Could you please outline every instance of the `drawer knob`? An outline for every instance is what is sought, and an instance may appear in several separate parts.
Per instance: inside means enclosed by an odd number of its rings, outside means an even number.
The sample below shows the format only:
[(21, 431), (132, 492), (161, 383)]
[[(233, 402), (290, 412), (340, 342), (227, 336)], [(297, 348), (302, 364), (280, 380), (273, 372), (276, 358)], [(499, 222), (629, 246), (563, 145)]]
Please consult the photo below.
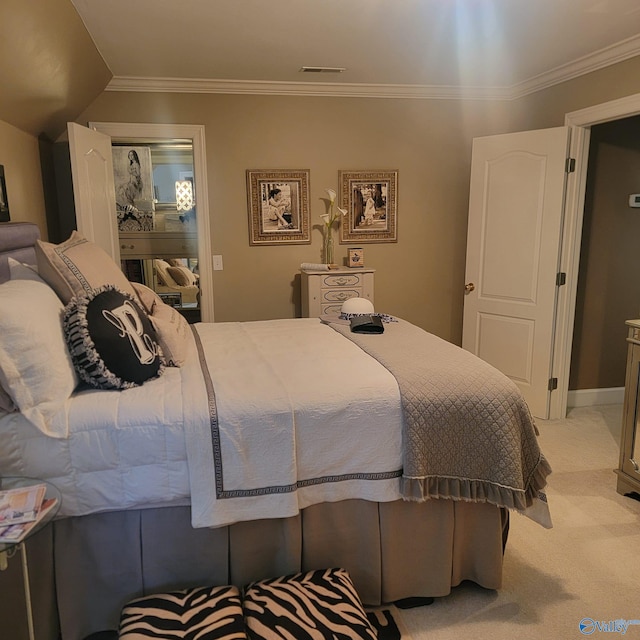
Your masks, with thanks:
[(126, 249), (132, 250), (136, 247), (133, 244), (129, 245), (122, 244), (121, 247), (121, 249), (125, 250)]

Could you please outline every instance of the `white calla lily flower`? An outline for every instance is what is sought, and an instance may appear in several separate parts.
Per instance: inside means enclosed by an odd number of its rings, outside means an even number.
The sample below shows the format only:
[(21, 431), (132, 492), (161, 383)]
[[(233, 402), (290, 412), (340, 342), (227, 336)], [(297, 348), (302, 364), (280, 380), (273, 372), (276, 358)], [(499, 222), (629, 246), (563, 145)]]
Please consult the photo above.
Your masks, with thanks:
[(339, 207), (337, 207), (338, 211), (343, 215), (341, 216), (346, 216), (348, 212), (347, 210)]
[(326, 225), (329, 225), (330, 223), (330, 218), (329, 214), (321, 214), (321, 217)]
[(329, 196), (329, 198), (332, 205), (335, 201), (337, 195), (334, 189), (326, 189), (326, 191)]

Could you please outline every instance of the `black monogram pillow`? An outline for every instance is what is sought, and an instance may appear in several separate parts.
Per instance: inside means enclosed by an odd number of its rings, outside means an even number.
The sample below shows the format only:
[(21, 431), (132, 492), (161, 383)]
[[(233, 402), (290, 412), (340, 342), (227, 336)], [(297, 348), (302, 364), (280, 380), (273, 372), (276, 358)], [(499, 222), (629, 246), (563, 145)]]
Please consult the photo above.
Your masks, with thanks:
[(146, 313), (132, 296), (110, 285), (93, 290), (90, 294), (74, 297), (65, 308), (64, 321), (64, 332), (73, 363), (81, 379), (93, 386), (102, 389), (125, 389), (140, 385), (147, 380), (161, 375), (164, 370), (164, 361), (156, 333)]

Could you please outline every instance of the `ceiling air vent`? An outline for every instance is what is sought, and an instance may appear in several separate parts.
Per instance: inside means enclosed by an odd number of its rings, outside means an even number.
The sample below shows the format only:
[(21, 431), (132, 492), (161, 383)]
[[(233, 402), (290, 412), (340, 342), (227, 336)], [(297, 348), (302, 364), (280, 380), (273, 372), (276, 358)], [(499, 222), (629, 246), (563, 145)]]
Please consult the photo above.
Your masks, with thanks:
[(320, 67), (304, 66), (300, 68), (300, 72), (305, 73), (341, 73), (347, 70), (343, 67)]

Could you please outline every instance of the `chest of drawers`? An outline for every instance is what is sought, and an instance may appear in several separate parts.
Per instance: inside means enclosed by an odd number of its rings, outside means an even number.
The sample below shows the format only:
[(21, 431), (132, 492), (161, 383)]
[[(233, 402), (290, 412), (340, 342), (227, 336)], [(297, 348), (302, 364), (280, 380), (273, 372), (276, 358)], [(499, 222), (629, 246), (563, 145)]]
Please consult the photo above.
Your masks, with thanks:
[(374, 302), (374, 277), (375, 269), (361, 268), (346, 268), (326, 271), (301, 270), (301, 277), (302, 317), (317, 317), (321, 315), (339, 315), (343, 302), (349, 298), (362, 297)]
[(621, 443), (618, 471), (617, 491), (621, 494), (632, 493), (640, 493), (640, 320), (631, 320), (626, 323), (628, 327), (628, 349)]

